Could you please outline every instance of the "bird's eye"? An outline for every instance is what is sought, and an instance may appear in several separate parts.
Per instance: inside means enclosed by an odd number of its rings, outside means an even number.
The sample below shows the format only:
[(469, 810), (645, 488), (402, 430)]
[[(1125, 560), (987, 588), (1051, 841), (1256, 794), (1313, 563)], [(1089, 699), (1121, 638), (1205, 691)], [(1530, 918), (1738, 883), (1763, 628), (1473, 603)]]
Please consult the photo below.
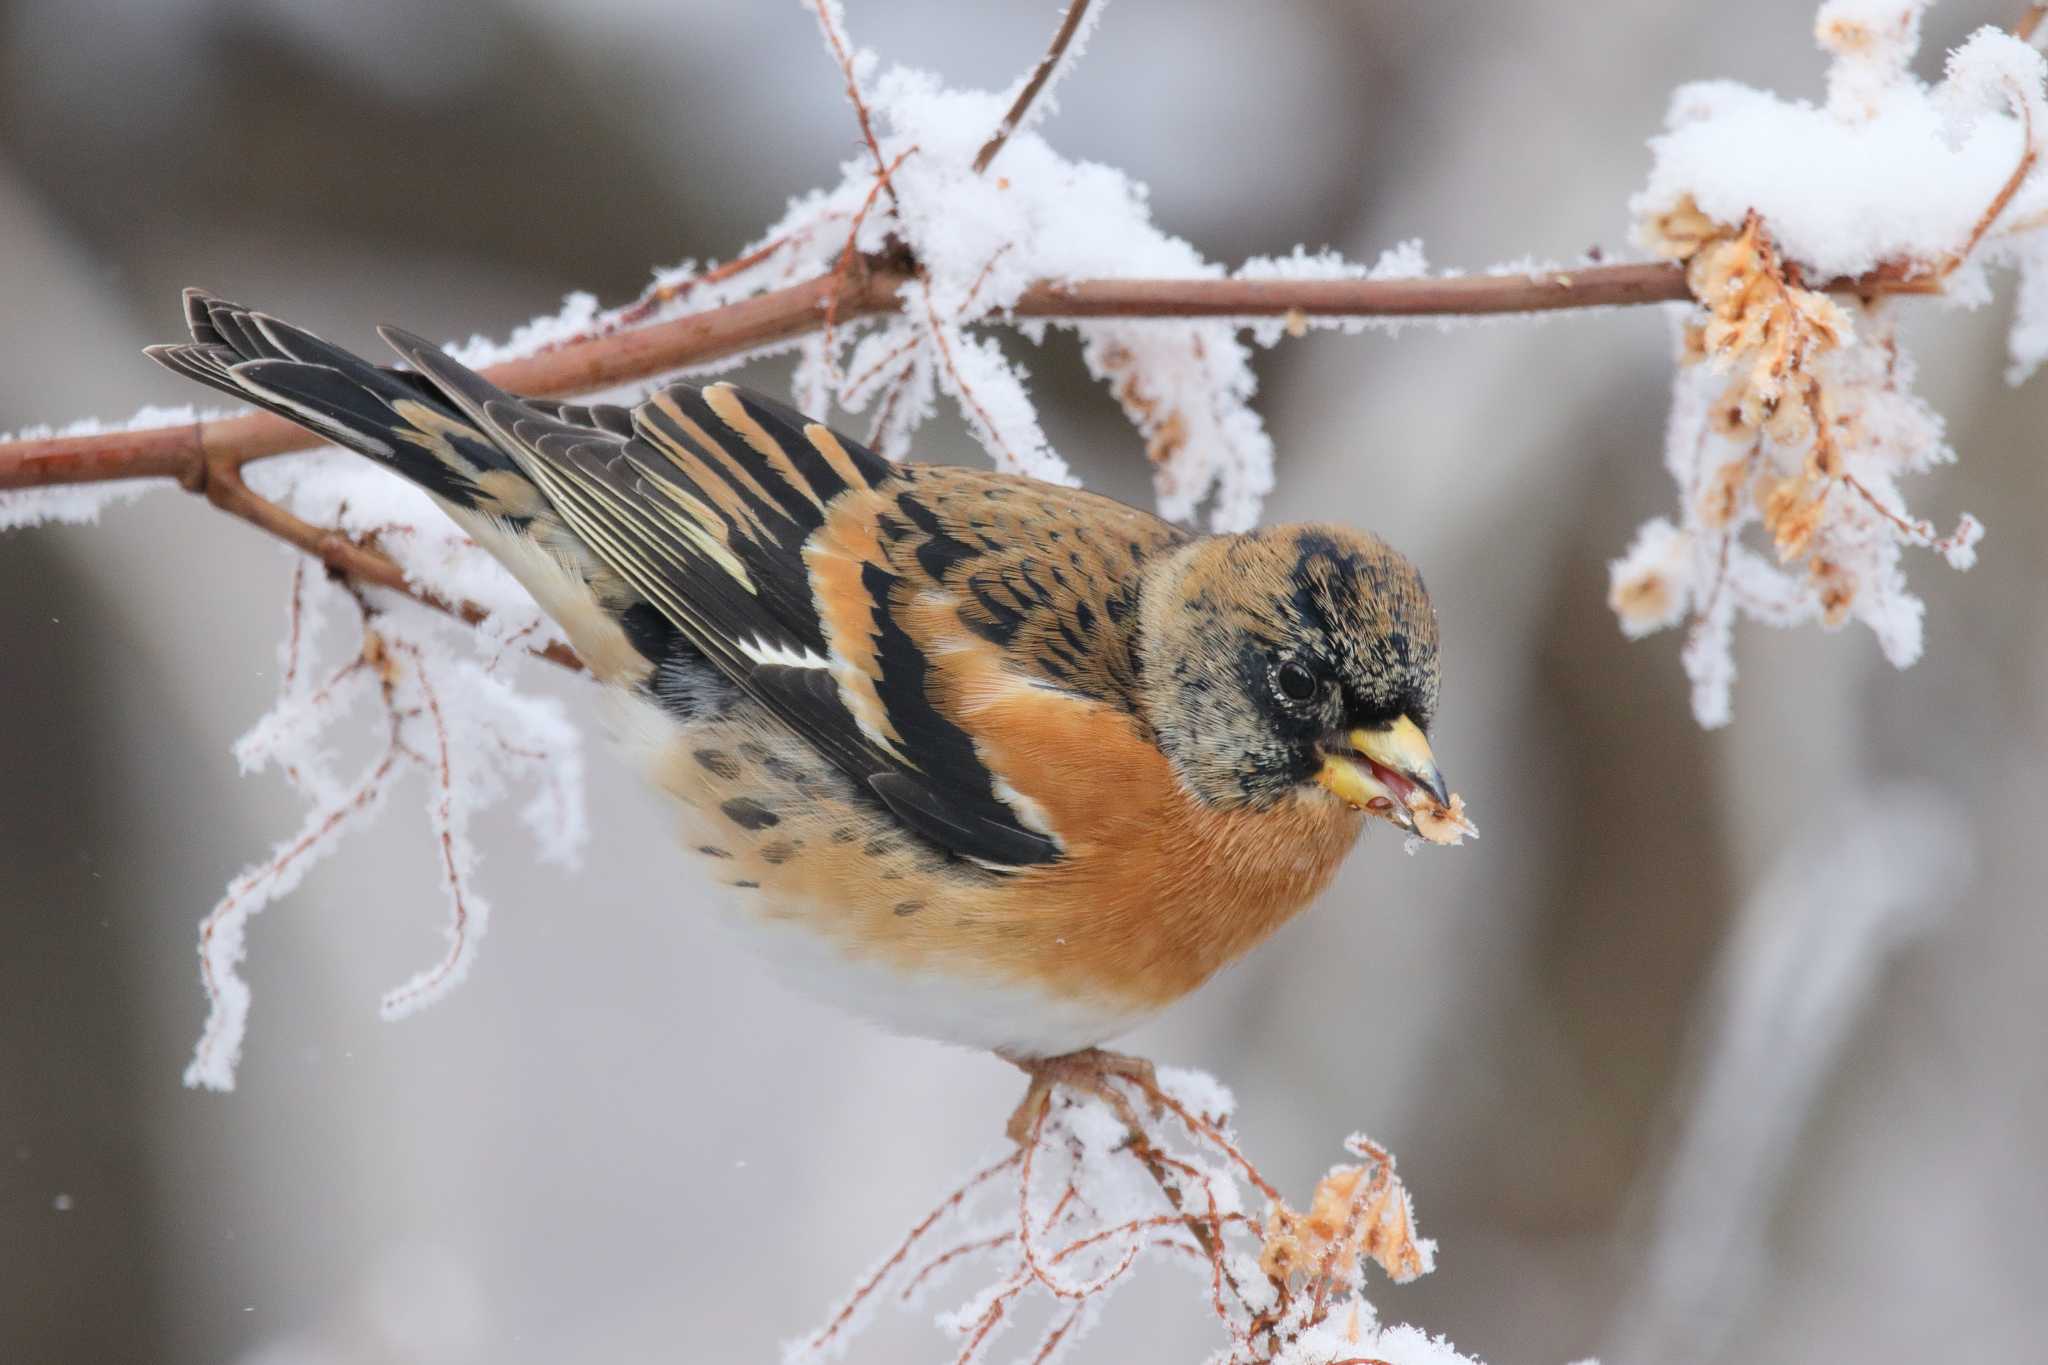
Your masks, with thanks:
[(1284, 697), (1297, 702), (1304, 702), (1313, 698), (1319, 690), (1319, 681), (1310, 670), (1298, 662), (1288, 661), (1280, 665), (1276, 673), (1277, 684)]

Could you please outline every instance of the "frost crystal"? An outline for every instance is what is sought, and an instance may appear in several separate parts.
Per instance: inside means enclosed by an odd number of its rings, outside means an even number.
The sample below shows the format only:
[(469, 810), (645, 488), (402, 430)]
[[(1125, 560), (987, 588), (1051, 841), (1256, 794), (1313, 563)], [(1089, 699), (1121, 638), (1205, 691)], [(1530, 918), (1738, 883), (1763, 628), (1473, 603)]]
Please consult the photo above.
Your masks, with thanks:
[[(1742, 615), (1774, 625), (1863, 623), (1895, 666), (1911, 665), (1922, 651), (1922, 602), (1905, 587), (1904, 549), (1934, 549), (1959, 570), (1972, 564), (1984, 527), (1966, 513), (1947, 536), (1906, 508), (1901, 479), (1953, 458), (1939, 417), (1912, 393), (1913, 363), (1900, 344), (1884, 289), (1941, 287), (1964, 304), (1982, 298), (1985, 262), (2020, 262), (2024, 287), (2011, 341), (2015, 381), (2048, 354), (2042, 265), (2048, 197), (2039, 155), (2048, 124), (2041, 55), (2010, 35), (1983, 30), (1951, 55), (1944, 82), (1931, 88), (1909, 74), (1924, 5), (1916, 0), (1835, 0), (1821, 7), (1816, 34), (1831, 56), (1828, 106), (1818, 109), (1724, 81), (1685, 86), (1676, 95), (1647, 189), (1632, 202), (1643, 244), (1684, 264), (1697, 307), (1683, 322), (1665, 458), (1680, 494), (1678, 519), (1650, 521), (1610, 573), (1610, 604), (1631, 639), (1691, 619), (1684, 655), (1698, 721), (1714, 727), (1731, 716), (1733, 622)], [(1831, 297), (1815, 285), (1860, 276), (1875, 282), (1858, 296)], [(1761, 528), (1768, 552), (1744, 541), (1750, 526)]]

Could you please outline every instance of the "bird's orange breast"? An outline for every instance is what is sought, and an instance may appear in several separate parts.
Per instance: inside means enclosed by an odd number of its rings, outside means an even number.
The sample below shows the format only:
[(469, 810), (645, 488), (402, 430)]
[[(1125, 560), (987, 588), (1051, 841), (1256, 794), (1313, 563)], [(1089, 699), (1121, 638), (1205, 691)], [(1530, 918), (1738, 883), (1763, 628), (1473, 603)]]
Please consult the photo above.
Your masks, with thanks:
[(1187, 792), (1164, 755), (1128, 711), (991, 670), (974, 671), (965, 652), (940, 659), (945, 685), (990, 769), (1007, 775), (1005, 796), (1062, 839), (1065, 853), (1056, 862), (995, 874), (948, 861), (856, 799), (816, 752), (774, 737), (777, 726), (747, 709), (680, 734), (662, 747), (653, 771), (657, 781), (691, 808), (689, 843), (702, 847), (751, 912), (831, 941), (845, 958), (917, 976), (1032, 988), (1049, 996), (1135, 1017), (1171, 1003), (1270, 935), (1324, 889), (1359, 834), (1362, 816), (1317, 787), (1260, 809), (1208, 807)]
[(1059, 992), (1106, 992), (1157, 1008), (1188, 992), (1261, 941), (1310, 902), (1327, 884), (1358, 836), (1363, 816), (1313, 788), (1266, 808), (1213, 809), (1186, 792), (1166, 757), (1125, 711), (1028, 684), (1009, 683), (965, 701), (978, 745), (994, 770), (1014, 775), (1013, 784), (1066, 843), (1066, 855), (1055, 864), (1016, 872), (986, 893), (970, 916), (987, 920), (989, 950), (1005, 970)]

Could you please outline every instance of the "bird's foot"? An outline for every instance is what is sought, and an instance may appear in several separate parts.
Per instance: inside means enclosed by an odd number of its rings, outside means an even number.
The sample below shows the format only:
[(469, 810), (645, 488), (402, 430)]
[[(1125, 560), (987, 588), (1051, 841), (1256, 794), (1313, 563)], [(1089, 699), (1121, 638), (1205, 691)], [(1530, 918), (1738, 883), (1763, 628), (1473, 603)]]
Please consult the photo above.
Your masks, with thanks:
[(1139, 1126), (1127, 1096), (1111, 1083), (1119, 1078), (1131, 1082), (1148, 1098), (1159, 1091), (1154, 1064), (1150, 1060), (1097, 1048), (1089, 1048), (1053, 1057), (1028, 1058), (998, 1053), (1026, 1073), (1030, 1080), (1025, 1095), (1007, 1122), (1006, 1132), (1019, 1146), (1029, 1145), (1042, 1116), (1049, 1111), (1054, 1089), (1059, 1086), (1102, 1099), (1132, 1128)]

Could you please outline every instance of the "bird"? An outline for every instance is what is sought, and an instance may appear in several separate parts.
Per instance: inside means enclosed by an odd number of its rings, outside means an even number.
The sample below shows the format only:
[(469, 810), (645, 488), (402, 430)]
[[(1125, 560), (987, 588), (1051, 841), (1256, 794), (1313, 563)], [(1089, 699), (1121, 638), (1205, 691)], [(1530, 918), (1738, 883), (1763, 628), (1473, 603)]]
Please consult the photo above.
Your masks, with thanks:
[(732, 893), (732, 920), (797, 987), (899, 1032), (996, 1051), (1033, 1078), (1010, 1131), (1059, 1084), (1095, 1090), (1146, 1065), (1102, 1048), (1268, 938), (1323, 891), (1373, 816), (1442, 842), (1469, 828), (1431, 753), (1441, 676), (1438, 619), (1417, 567), (1373, 533), (1309, 523), (1206, 536), (1098, 494), (983, 468), (887, 459), (781, 403), (730, 383), (669, 382), (632, 407), (514, 397), (412, 333), (378, 329), (404, 365), (381, 367), (266, 313), (186, 290), (187, 343), (146, 348), (158, 363), (357, 452), (420, 487), (552, 617), (603, 690), (612, 738), (674, 806), (682, 841)]

